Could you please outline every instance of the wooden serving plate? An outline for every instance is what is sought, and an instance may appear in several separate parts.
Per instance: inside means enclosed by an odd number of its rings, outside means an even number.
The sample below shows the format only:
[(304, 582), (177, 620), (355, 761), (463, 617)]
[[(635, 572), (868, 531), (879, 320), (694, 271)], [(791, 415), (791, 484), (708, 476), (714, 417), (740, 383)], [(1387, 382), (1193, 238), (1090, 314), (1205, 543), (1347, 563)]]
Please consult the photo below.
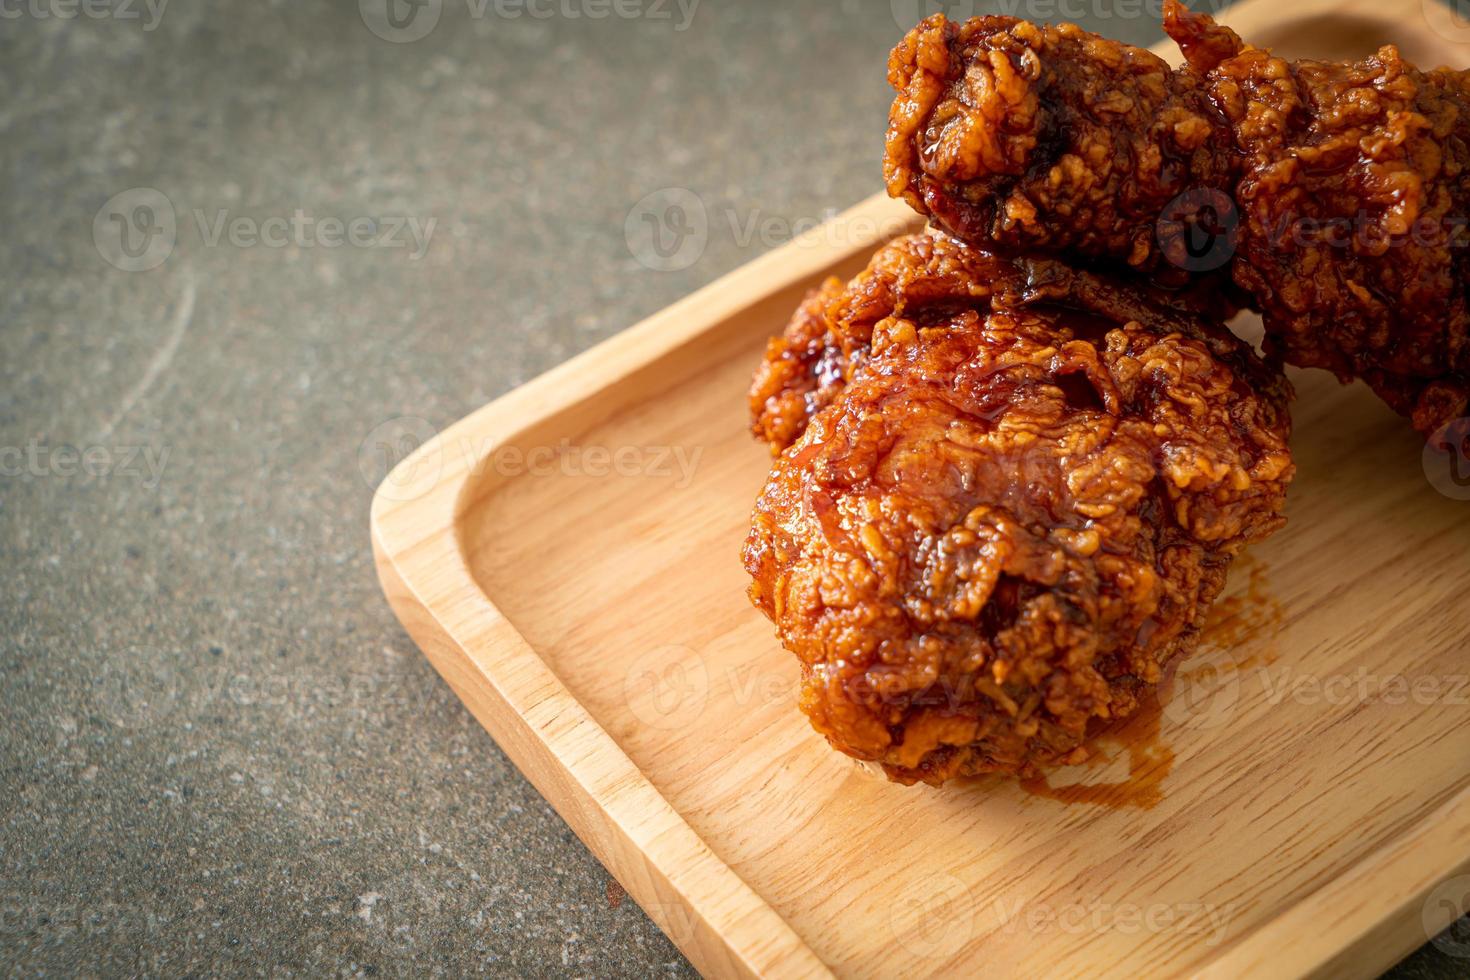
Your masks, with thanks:
[[(372, 535), (382, 582), (396, 613), (442, 675), (525, 774), (701, 971), (710, 976), (884, 976), (992, 972), (998, 975), (1373, 975), (1450, 922), (1466, 905), (1470, 867), (1470, 503), (1438, 493), (1427, 477), (1419, 440), (1363, 388), (1299, 372), (1290, 525), (1238, 567), (1205, 648), (1183, 667), (1168, 704), (1100, 766), (1052, 775), (1049, 789), (995, 778), (940, 790), (894, 786), (828, 748), (794, 707), (797, 666), (747, 600), (739, 550), (769, 458), (746, 432), (744, 389), (761, 349), (818, 276), (853, 274), (882, 240), (920, 224), (904, 206), (878, 196), (473, 414), (424, 445), (383, 483), (372, 509)], [(1249, 0), (1225, 17), (1251, 38), (1309, 52), (1318, 34), (1363, 52), (1388, 38), (1422, 60), (1470, 65), (1469, 27), (1416, 0), (1294, 4)]]

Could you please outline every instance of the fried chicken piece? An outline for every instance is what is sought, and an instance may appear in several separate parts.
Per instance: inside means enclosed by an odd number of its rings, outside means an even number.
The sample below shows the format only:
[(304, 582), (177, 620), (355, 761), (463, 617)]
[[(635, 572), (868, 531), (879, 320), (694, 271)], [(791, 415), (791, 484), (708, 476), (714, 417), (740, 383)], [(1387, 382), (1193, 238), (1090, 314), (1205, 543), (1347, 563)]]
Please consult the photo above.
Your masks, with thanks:
[(1124, 309), (1128, 303), (1153, 303), (1145, 314), (1200, 313), (1220, 322), (1236, 312), (1214, 283), (1201, 282), (1188, 289), (1175, 289), (1137, 277), (1121, 280), (1081, 273), (1051, 259), (1004, 260), (939, 232), (899, 237), (878, 250), (867, 267), (845, 286), (832, 277), (808, 294), (781, 336), (771, 339), (748, 394), (754, 433), (778, 453), (800, 437), (810, 417), (837, 398), (851, 374), (865, 362), (875, 323), (899, 313), (920, 321), (942, 316), (957, 306), (985, 303), (998, 296), (1005, 306), (1052, 300), (1122, 318), (1135, 314)]
[(1297, 366), (1324, 368), (1344, 379), (1361, 378), (1426, 436), (1465, 412), (1470, 395), (1470, 225), (1470, 72), (1442, 68), (1423, 71), (1406, 62), (1392, 45), (1359, 62), (1288, 61), (1244, 44), (1233, 32), (1177, 3), (1167, 3), (1164, 22), (1226, 121), (1238, 159), (1233, 194), (1239, 210), (1239, 245), (1233, 265), (1235, 281), (1253, 296), (1267, 326), (1267, 347)]
[(989, 283), (930, 276), (935, 254), (965, 247), (931, 236), (915, 236), (873, 263), (880, 273), (827, 296), (827, 309), (850, 310), (866, 340), (861, 360), (796, 442), (780, 455), (756, 507), (744, 554), (752, 601), (775, 623), (780, 640), (802, 661), (801, 709), (836, 749), (879, 764), (899, 783), (932, 782), (991, 771), (1031, 776), (1044, 766), (1081, 761), (1089, 728), (1130, 714), (1168, 662), (1190, 650), (1239, 548), (1278, 529), (1290, 476), (1286, 381), (1221, 329), (1152, 303), (1142, 291), (1052, 264), (1028, 271), (991, 256), (952, 258), (1002, 273)]
[(1024, 269), (942, 235), (903, 236), (879, 249), (865, 269), (845, 287), (835, 276), (808, 294), (781, 336), (771, 339), (748, 394), (754, 432), (777, 453), (799, 438), (811, 416), (835, 400), (853, 371), (865, 362), (874, 325), (881, 319), (906, 310), (918, 317), (927, 306), (944, 306), (958, 302), (983, 302), (996, 292), (1021, 290), (1026, 282)]
[(889, 114), (884, 169), (888, 191), (967, 242), (1008, 254), (1035, 250), (1123, 260), (1137, 269), (1158, 267), (1154, 224), (1170, 201), (1191, 188), (1229, 184), (1232, 151), (1199, 77), (1178, 72), (1147, 50), (1096, 36), (1072, 24), (1040, 25), (1006, 16), (984, 16), (957, 25), (938, 13), (915, 27), (891, 53), (888, 78), (898, 95)]
[(1196, 274), (1224, 266), (1264, 316), (1268, 352), (1299, 366), (1327, 368), (1344, 380), (1359, 376), (1425, 433), (1466, 411), (1470, 387), (1470, 312), (1467, 308), (1470, 196), (1470, 72), (1416, 69), (1389, 46), (1359, 63), (1288, 61), (1246, 45), (1232, 32), (1173, 0), (1165, 0), (1165, 25), (1189, 61), (1176, 71), (1148, 52), (1098, 37), (1071, 25), (1043, 27), (1006, 17), (981, 17), (959, 26), (936, 14), (916, 27), (891, 55), (889, 77), (898, 94), (890, 116), (885, 163), (889, 191), (970, 243), (997, 250), (1034, 250), (1115, 261), (1160, 277), (1172, 266)]

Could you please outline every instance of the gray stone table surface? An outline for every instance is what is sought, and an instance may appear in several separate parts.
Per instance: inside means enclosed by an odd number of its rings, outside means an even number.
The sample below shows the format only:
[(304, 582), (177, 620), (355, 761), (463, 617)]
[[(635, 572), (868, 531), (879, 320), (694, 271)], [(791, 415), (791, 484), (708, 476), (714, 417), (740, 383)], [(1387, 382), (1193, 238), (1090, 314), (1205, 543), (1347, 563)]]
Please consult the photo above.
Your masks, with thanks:
[[(85, 0), (5, 0), (0, 5), (0, 283), (0, 968), (8, 973), (689, 975), (692, 970), (461, 707), (396, 623), (376, 584), (366, 525), (380, 435), (443, 426), (879, 188), (885, 54), (921, 0), (523, 0), (397, 0), (394, 20), (380, 0)], [(692, 191), (709, 215), (704, 243), (663, 271), (648, 268), (638, 202), (668, 187)], [(1079, 4), (1089, 26), (1141, 43), (1160, 37), (1147, 3)], [(1401, 968), (1406, 976), (1453, 976), (1467, 962), (1431, 948)]]

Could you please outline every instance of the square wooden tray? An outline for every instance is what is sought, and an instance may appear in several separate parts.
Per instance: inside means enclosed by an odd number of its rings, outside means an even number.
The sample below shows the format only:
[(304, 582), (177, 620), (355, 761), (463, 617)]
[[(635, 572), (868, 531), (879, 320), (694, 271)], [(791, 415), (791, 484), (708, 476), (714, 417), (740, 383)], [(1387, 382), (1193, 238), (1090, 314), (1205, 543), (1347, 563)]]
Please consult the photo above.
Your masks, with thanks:
[[(739, 550), (769, 458), (746, 432), (744, 390), (759, 352), (818, 276), (853, 274), (882, 239), (919, 225), (907, 208), (878, 196), (486, 407), (430, 440), (385, 481), (372, 507), (372, 536), (383, 586), (399, 618), (454, 690), (549, 801), (701, 971), (710, 976), (890, 976), (960, 972), (1005, 975), (1374, 975), (1464, 910), (1470, 873), (1470, 504), (1438, 493), (1426, 477), (1419, 440), (1362, 388), (1299, 372), (1294, 446), (1299, 466), (1286, 530), (1255, 550), (1232, 578), (1220, 621), (1158, 720), (1161, 749), (1127, 760), (1051, 778), (1093, 788), (1039, 796), (1001, 778), (942, 790), (893, 786), (827, 748), (793, 705), (797, 667), (747, 600)], [(1420, 60), (1470, 64), (1470, 47), (1419, 1), (1283, 4), (1251, 0), (1225, 17), (1255, 40), (1286, 46), (1293, 38), (1390, 39)], [(1159, 785), (1158, 805), (1139, 808), (1138, 784)]]

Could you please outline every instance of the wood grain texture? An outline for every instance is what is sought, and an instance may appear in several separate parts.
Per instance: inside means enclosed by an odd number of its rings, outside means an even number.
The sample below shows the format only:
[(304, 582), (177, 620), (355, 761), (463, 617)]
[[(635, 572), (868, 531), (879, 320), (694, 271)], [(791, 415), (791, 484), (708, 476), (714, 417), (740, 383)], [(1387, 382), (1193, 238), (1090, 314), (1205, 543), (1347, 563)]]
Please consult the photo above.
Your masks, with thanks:
[[(1161, 719), (1161, 738), (1176, 757), (1154, 809), (1059, 803), (999, 779), (940, 790), (894, 786), (827, 748), (795, 708), (796, 665), (746, 599), (738, 552), (769, 457), (746, 433), (743, 393), (758, 352), (817, 276), (851, 274), (883, 239), (920, 224), (905, 207), (879, 196), (470, 416), (425, 445), (386, 480), (373, 506), (372, 533), (381, 577), (392, 606), (439, 671), (533, 783), (697, 966), (709, 976), (887, 976), (987, 971), (1003, 975), (1374, 975), (1463, 909), (1466, 889), (1431, 890), (1470, 869), (1470, 603), (1470, 503), (1441, 496), (1427, 480), (1414, 434), (1360, 386), (1342, 387), (1319, 373), (1299, 373), (1290, 523), (1233, 576), (1226, 601), (1274, 611), (1214, 632), (1184, 669)], [(1389, 38), (1423, 61), (1470, 64), (1470, 29), (1415, 1), (1281, 4), (1251, 0), (1224, 17), (1255, 39), (1307, 51), (1319, 36), (1338, 49)], [(1125, 760), (1052, 777), (1052, 783), (1110, 784), (1128, 775)]]

